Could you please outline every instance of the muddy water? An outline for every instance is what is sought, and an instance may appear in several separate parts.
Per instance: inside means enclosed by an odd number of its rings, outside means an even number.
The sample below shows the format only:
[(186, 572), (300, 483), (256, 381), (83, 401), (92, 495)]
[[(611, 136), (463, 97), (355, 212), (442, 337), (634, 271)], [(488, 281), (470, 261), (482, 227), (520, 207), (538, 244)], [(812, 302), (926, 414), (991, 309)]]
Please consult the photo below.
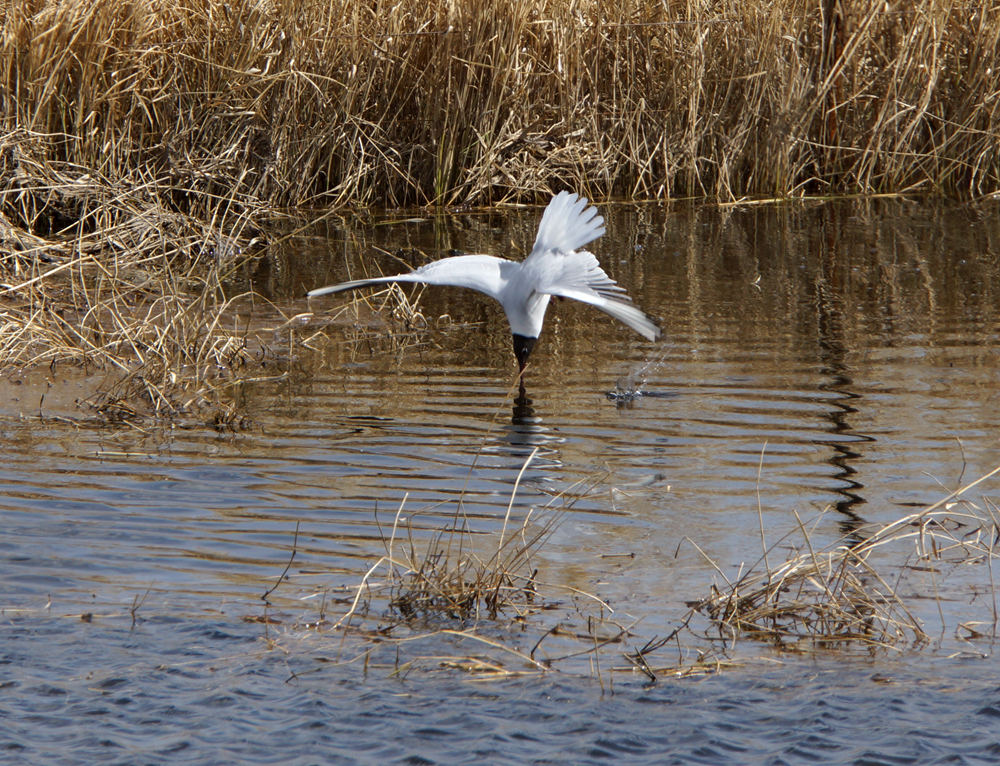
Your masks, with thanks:
[[(730, 653), (743, 664), (709, 678), (657, 681), (624, 671), (621, 652), (670, 631), (710, 586), (761, 555), (761, 526), (770, 545), (807, 519), (817, 547), (910, 512), (1000, 465), (1000, 410), (997, 406), (997, 311), (1000, 299), (1000, 216), (997, 208), (892, 201), (729, 209), (606, 206), (608, 233), (594, 248), (605, 267), (664, 328), (664, 340), (651, 344), (588, 307), (557, 303), (533, 356), (524, 397), (517, 397), (505, 320), (496, 306), (463, 291), (425, 290), (412, 312), (325, 299), (308, 306), (300, 297), (307, 288), (462, 250), (520, 257), (533, 240), (538, 210), (516, 210), (426, 219), (391, 216), (367, 226), (329, 226), (300, 237), (241, 275), (288, 312), (304, 314), (287, 377), (242, 392), (250, 426), (236, 433), (196, 427), (149, 431), (98, 428), (73, 417), (73, 381), (50, 387), (44, 377), (5, 380), (2, 418), (0, 744), (10, 761), (358, 762), (548, 761), (925, 763), (952, 757), (975, 763), (1000, 758), (1000, 671), (990, 640), (962, 641), (958, 623), (992, 621), (993, 598), (986, 566), (904, 581), (908, 602), (934, 640), (926, 647), (864, 656), (852, 652), (788, 655), (746, 641)], [(544, 676), (474, 682), (451, 662), (478, 652), (461, 638), (436, 635), (351, 663), (363, 650), (312, 624), (344, 615), (352, 588), (385, 550), (383, 540), (398, 514), (418, 547), (457, 518), (483, 539), (547, 506), (563, 514), (533, 563), (558, 595), (523, 631), (480, 623), (479, 631), (526, 651), (553, 624), (580, 631), (596, 594), (633, 630), (630, 640)], [(545, 639), (538, 656), (561, 655), (575, 644)], [(997, 485), (987, 482), (973, 495), (982, 508)], [(286, 581), (270, 592), (294, 550)]]

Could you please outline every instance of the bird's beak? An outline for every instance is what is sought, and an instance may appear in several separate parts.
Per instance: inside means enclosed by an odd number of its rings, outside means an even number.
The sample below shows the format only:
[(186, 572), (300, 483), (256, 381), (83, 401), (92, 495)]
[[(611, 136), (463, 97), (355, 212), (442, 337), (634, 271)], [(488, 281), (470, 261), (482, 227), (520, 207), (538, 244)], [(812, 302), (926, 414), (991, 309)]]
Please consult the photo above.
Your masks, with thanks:
[(513, 334), (513, 344), (515, 356), (519, 365), (519, 373), (523, 374), (529, 356), (537, 339), (536, 338)]

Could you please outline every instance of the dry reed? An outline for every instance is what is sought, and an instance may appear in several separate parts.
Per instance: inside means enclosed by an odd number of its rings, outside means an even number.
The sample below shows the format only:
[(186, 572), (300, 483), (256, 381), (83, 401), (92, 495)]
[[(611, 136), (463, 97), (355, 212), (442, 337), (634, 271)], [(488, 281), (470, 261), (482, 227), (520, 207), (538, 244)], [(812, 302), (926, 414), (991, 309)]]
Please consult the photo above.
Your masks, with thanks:
[(153, 185), (188, 212), (210, 209), (217, 198), (242, 208), (265, 200), (269, 205), (470, 203), (543, 196), (558, 185), (605, 197), (705, 196), (727, 200), (753, 195), (933, 190), (974, 195), (997, 191), (1000, 169), (997, 69), (1000, 64), (1000, 12), (988, 2), (901, 2), (809, 3), (798, 0), (704, 3), (491, 0), (485, 3), (391, 3), (190, 0), (136, 4), (110, 0), (37, 0), (9, 5), (3, 20), (3, 135), (21, 131), (48, 137), (44, 158), (133, 186)]

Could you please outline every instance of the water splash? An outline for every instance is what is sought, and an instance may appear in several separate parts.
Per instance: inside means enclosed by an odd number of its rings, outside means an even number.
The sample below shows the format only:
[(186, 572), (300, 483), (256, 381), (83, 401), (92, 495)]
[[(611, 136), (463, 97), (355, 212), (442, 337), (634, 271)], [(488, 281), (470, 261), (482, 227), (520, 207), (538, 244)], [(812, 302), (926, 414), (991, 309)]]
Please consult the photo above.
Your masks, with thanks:
[(606, 393), (606, 397), (620, 406), (624, 406), (644, 397), (665, 395), (661, 393), (644, 390), (649, 376), (663, 366), (666, 358), (667, 349), (663, 348), (656, 355), (642, 363), (633, 367), (626, 375), (619, 377), (614, 388)]

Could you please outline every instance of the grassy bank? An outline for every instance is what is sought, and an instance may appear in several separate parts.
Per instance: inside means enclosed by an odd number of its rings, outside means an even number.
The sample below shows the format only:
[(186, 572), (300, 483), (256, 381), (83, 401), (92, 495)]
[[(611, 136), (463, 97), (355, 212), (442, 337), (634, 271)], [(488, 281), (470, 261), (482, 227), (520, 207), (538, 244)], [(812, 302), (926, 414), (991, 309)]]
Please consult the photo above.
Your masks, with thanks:
[(117, 0), (36, 2), (11, 5), (4, 20), (4, 133), (26, 132), (40, 157), (134, 185), (153, 184), (180, 204), (202, 208), (219, 196), (272, 205), (479, 203), (543, 194), (555, 186), (568, 186), (597, 196), (738, 198), (745, 195), (895, 192), (914, 188), (975, 196), (997, 190), (1000, 179), (1000, 94), (995, 73), (1000, 65), (1000, 11), (988, 3), (764, 0), (741, 3), (609, 3), (532, 0), (386, 3), (188, 0), (137, 4)]
[(243, 259), (275, 210), (301, 207), (487, 204), (510, 200), (542, 200), (553, 188), (573, 188), (596, 198), (697, 196), (711, 199), (918, 191), (977, 197), (1000, 189), (1000, 87), (1000, 11), (981, 2), (852, 2), (758, 0), (742, 3), (621, 3), (503, 0), (472, 3), (171, 0), (132, 4), (116, 0), (31, 0), (3, 5), (0, 63), (0, 362), (4, 368), (73, 359), (120, 371), (159, 413), (186, 406), (167, 390), (193, 386), (203, 391), (208, 371), (226, 376), (248, 359), (240, 350), (253, 343), (231, 318), (242, 306), (224, 287), (227, 271)]

